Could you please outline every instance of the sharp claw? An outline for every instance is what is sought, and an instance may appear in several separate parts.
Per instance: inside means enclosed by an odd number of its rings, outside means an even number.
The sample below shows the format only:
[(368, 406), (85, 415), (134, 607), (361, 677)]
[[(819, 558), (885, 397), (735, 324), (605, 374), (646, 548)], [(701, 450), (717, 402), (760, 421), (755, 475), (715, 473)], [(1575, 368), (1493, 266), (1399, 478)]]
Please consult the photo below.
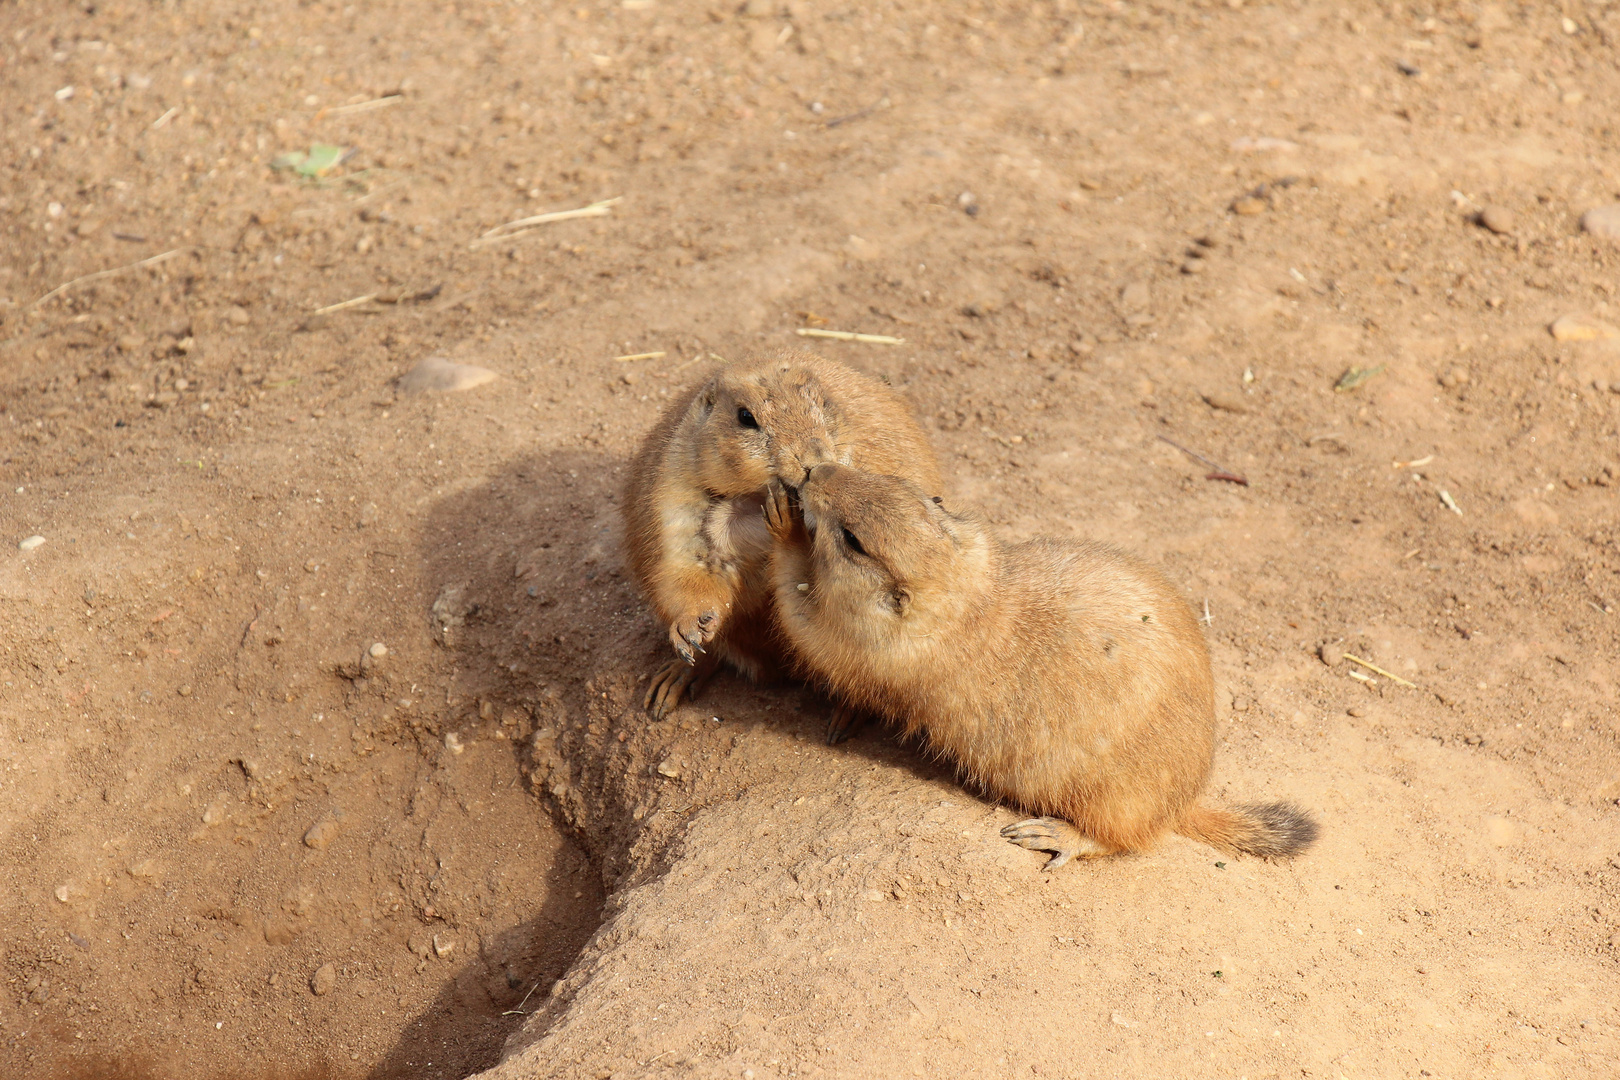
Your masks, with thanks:
[(1073, 856), (1074, 852), (1062, 852), (1053, 856), (1044, 867), (1045, 870), (1052, 870), (1066, 864)]

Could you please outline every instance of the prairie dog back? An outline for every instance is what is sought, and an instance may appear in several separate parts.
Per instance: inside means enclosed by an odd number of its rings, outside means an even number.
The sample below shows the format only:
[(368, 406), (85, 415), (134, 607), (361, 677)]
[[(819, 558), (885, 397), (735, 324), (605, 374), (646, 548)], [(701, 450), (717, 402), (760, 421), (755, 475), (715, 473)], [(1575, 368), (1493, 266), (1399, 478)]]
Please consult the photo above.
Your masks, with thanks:
[(1054, 865), (1073, 857), (1141, 849), (1168, 828), (1230, 850), (1279, 857), (1300, 851), (1316, 835), (1314, 823), (1286, 803), (1218, 811), (1196, 803), (1210, 771), (1214, 742), (1213, 680), (1203, 636), (1191, 609), (1161, 573), (1108, 545), (1051, 539), (1006, 545), (973, 513), (950, 513), (937, 498), (905, 480), (823, 465), (798, 490), (798, 508), (785, 488), (773, 488), (765, 510), (775, 542), (771, 571), (783, 632), (804, 662), (840, 696), (891, 718), (954, 761), (969, 780), (1040, 817), (1009, 827), (1009, 840), (1055, 854)]

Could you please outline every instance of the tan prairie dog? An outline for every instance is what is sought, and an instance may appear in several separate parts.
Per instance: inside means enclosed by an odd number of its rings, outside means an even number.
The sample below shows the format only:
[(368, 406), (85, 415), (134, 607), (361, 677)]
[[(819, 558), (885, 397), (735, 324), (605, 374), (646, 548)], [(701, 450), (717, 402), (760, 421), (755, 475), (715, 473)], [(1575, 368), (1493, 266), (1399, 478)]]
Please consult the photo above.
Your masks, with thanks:
[(664, 716), (690, 687), (694, 696), (721, 660), (754, 679), (781, 667), (767, 572), (770, 539), (761, 513), (767, 484), (774, 479), (797, 486), (816, 464), (836, 463), (903, 476), (933, 489), (941, 482), (935, 455), (904, 397), (885, 384), (834, 361), (790, 348), (770, 357), (729, 364), (672, 403), (645, 440), (633, 462), (623, 506), (629, 562), (639, 585), (667, 626), (677, 657), (654, 674), (644, 706)]
[(1004, 544), (972, 513), (953, 513), (911, 481), (820, 465), (793, 494), (773, 485), (764, 511), (774, 544), (771, 571), (781, 627), (802, 662), (849, 703), (895, 720), (907, 734), (920, 733), (972, 783), (1036, 816), (1006, 828), (1002, 834), (1025, 848), (1055, 853), (1049, 868), (1079, 857), (1141, 850), (1166, 828), (1230, 852), (1282, 858), (1302, 851), (1316, 837), (1316, 823), (1290, 803), (1271, 803), (1216, 810), (1196, 802), (1211, 769), (1215, 730), (1210, 660), (1199, 626), (1187, 604), (1158, 572), (1106, 544), (1049, 539)]

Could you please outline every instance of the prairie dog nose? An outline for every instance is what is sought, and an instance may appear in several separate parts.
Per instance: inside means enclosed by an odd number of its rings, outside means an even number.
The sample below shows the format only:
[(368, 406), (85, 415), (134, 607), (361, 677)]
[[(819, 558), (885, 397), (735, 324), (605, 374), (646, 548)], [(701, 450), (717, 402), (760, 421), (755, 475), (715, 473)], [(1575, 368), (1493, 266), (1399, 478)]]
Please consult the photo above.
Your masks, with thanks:
[(806, 441), (801, 459), (807, 470), (817, 465), (833, 462), (835, 458), (832, 446), (826, 439), (818, 438), (812, 438)]
[(836, 474), (838, 467), (837, 463), (825, 462), (817, 465), (807, 470), (805, 480), (806, 484), (817, 481), (824, 482)]

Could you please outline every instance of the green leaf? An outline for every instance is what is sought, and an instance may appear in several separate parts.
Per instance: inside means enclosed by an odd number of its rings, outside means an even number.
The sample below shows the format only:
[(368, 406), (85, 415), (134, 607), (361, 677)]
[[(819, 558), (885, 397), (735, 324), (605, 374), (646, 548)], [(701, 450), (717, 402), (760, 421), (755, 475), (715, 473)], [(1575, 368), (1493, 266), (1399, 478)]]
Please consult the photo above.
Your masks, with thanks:
[(1335, 392), (1344, 392), (1355, 388), (1384, 372), (1386, 365), (1380, 364), (1370, 368), (1352, 367), (1345, 371), (1334, 387)]
[(353, 153), (353, 149), (336, 145), (316, 143), (311, 145), (309, 153), (301, 163), (296, 166), (296, 171), (301, 175), (307, 177), (320, 177), (337, 167)]

